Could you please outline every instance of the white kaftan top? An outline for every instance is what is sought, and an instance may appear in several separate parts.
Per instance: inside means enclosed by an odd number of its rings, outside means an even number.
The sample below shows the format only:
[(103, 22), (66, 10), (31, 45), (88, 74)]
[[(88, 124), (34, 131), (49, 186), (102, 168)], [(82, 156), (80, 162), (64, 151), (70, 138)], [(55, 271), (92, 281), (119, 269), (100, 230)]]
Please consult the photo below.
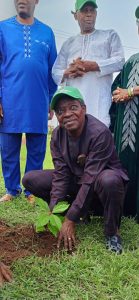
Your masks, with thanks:
[(117, 33), (113, 30), (96, 30), (89, 34), (79, 34), (73, 37), (70, 37), (63, 45), (54, 64), (52, 71), (54, 81), (60, 86), (64, 71), (68, 68), (69, 64), (73, 62), (73, 59), (80, 57), (84, 60), (95, 61), (98, 65), (101, 71), (90, 72), (86, 73), (81, 77), (66, 79), (65, 78), (64, 85), (74, 86), (80, 90), (84, 98), (87, 108), (87, 113), (91, 114), (97, 118), (108, 126), (109, 126), (110, 117), (109, 116), (109, 110), (111, 103), (111, 87), (113, 76), (113, 72), (116, 72), (122, 69), (124, 62), (124, 54), (122, 45), (119, 37)]

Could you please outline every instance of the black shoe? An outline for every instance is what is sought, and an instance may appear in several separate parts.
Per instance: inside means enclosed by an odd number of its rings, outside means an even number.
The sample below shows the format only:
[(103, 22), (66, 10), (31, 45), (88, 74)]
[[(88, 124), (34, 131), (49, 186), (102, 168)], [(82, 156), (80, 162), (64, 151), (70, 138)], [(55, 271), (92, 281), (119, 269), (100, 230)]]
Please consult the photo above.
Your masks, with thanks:
[(120, 236), (116, 235), (112, 236), (108, 236), (106, 239), (106, 248), (110, 251), (114, 252), (118, 254), (121, 254), (122, 252), (122, 247), (121, 240)]

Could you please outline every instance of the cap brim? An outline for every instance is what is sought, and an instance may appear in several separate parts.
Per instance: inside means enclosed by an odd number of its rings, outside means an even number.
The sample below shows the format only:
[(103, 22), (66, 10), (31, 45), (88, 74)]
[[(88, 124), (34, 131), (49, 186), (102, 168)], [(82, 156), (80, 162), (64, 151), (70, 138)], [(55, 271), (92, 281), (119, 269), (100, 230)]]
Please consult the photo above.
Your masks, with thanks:
[(63, 96), (67, 95), (65, 93), (61, 93), (56, 95), (52, 98), (52, 101), (50, 105), (51, 109), (54, 110), (56, 105), (59, 99), (60, 100)]
[(83, 98), (82, 99), (81, 95), (75, 95), (75, 93), (73, 97), (69, 91), (69, 93), (67, 92), (63, 93), (65, 92), (61, 92), (53, 96), (50, 106), (52, 110), (55, 110), (55, 108), (59, 100), (65, 96), (67, 96), (75, 100), (80, 100), (78, 101), (84, 105), (85, 105)]

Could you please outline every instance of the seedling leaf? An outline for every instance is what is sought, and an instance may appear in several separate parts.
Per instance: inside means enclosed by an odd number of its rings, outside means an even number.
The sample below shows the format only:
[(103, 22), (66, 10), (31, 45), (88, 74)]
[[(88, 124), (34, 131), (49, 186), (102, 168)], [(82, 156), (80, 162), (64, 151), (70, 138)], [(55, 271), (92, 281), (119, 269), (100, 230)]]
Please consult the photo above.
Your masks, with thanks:
[(36, 201), (36, 203), (39, 207), (47, 212), (51, 211), (50, 210), (48, 205), (47, 202), (46, 202), (43, 200), (39, 198), (37, 198)]
[[(38, 208), (39, 213), (36, 220), (35, 225), (36, 232), (42, 232), (46, 230), (46, 226), (50, 232), (56, 237), (58, 233), (61, 229), (63, 221), (64, 221), (64, 217), (58, 214), (61, 213), (68, 209), (69, 205), (68, 202), (59, 202), (54, 208), (52, 212), (51, 212), (47, 203), (41, 199), (37, 197), (36, 201)], [(59, 215), (55, 215), (56, 214), (57, 214)]]
[(69, 203), (64, 201), (59, 202), (57, 205), (54, 206), (52, 213), (57, 214), (57, 213), (61, 213), (68, 209), (69, 205)]
[(59, 232), (62, 226), (62, 223), (59, 217), (55, 215), (51, 214), (50, 217), (50, 224), (58, 229)]
[(50, 215), (48, 215), (44, 213), (42, 214), (40, 214), (37, 218), (36, 224), (35, 222), (36, 227), (42, 227), (48, 224), (48, 223), (50, 219)]
[(58, 228), (57, 228), (51, 224), (49, 222), (47, 225), (48, 230), (49, 230), (56, 238), (59, 231)]
[(57, 215), (60, 219), (62, 223), (64, 222), (65, 218), (65, 217), (61, 215)]
[(36, 232), (40, 233), (38, 232), (44, 232), (46, 230), (44, 226), (41, 227), (39, 226), (34, 227), (36, 228)]

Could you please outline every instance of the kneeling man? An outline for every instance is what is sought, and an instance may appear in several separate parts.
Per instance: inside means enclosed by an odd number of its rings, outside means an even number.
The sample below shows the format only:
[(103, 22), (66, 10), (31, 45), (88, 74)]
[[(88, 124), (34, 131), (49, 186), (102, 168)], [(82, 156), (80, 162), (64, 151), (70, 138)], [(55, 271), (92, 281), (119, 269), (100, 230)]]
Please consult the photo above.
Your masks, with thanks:
[(86, 113), (86, 107), (82, 96), (78, 89), (66, 86), (57, 91), (52, 98), (51, 109), (55, 111), (59, 123), (58, 127), (54, 129), (51, 141), (51, 150), (54, 166), (54, 170), (34, 171), (28, 172), (23, 179), (23, 184), (27, 190), (38, 197), (42, 198), (49, 203), (51, 210), (59, 201), (69, 199), (71, 205), (66, 214), (58, 239), (58, 248), (63, 240), (66, 250), (71, 250), (75, 243), (75, 228), (77, 223), (86, 216), (95, 199), (101, 202), (104, 210), (104, 230), (106, 238), (106, 244), (108, 249), (120, 254), (122, 251), (121, 241), (119, 233), (119, 228), (126, 188), (126, 184), (128, 181), (128, 177), (122, 167), (115, 150), (112, 136), (108, 128), (98, 120), (92, 116)]

